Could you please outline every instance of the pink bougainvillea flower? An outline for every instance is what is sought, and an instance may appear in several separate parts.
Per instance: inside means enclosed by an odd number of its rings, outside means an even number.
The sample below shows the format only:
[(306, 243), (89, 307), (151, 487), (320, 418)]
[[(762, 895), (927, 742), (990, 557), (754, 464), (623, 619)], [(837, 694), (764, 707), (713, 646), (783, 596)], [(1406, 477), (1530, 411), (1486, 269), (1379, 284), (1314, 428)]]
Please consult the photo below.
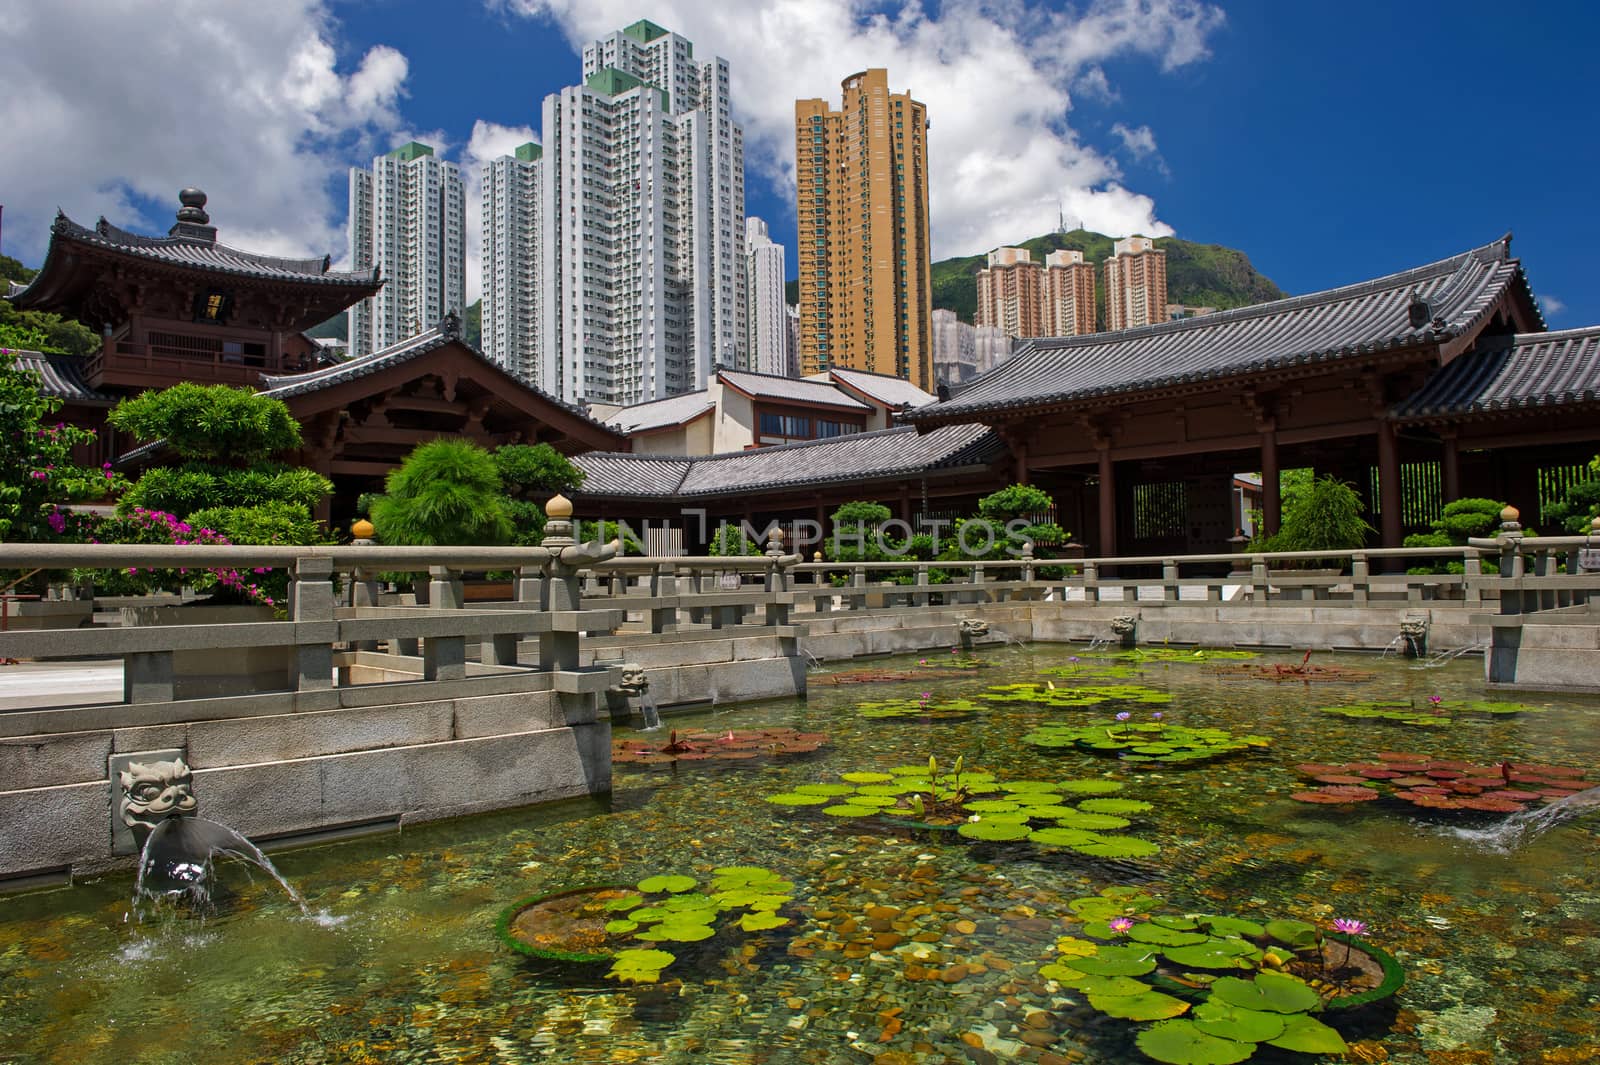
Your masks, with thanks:
[(1332, 923), (1336, 931), (1349, 935), (1358, 936), (1366, 932), (1368, 927), (1366, 923), (1360, 920), (1344, 918), (1336, 918)]

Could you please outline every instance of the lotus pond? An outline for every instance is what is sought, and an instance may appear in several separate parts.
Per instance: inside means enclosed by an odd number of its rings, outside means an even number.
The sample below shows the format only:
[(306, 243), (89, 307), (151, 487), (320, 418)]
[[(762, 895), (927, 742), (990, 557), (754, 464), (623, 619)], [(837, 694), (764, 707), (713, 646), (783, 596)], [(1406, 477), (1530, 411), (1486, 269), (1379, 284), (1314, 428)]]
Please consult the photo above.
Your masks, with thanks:
[[(1575, 815), (1513, 839), (1491, 833), (1508, 818), (1535, 815), (1592, 786), (1600, 760), (1599, 699), (1486, 693), (1477, 661), (1424, 669), (1388, 658), (1317, 656), (1357, 679), (1292, 682), (1239, 666), (1297, 666), (1299, 654), (1242, 661), (1178, 652), (1119, 659), (1045, 645), (980, 653), (981, 668), (950, 669), (934, 654), (874, 663), (885, 680), (813, 685), (810, 698), (671, 717), (658, 733), (617, 732), (646, 756), (616, 765), (614, 794), (273, 855), (317, 915), (306, 919), (269, 879), (222, 866), (228, 896), (216, 915), (130, 922), (127, 875), (0, 901), (0, 1062), (663, 1062), (667, 1063), (1214, 1062), (1576, 1063), (1600, 1060), (1600, 816)], [(588, 915), (589, 964), (569, 964), (511, 949), (498, 932), (524, 925), (543, 936), (564, 912)], [(702, 749), (652, 759), (675, 727)], [(799, 749), (763, 754), (755, 729)], [(524, 912), (518, 902), (560, 895), (575, 901)], [(1396, 993), (1385, 960), (1405, 971)]]

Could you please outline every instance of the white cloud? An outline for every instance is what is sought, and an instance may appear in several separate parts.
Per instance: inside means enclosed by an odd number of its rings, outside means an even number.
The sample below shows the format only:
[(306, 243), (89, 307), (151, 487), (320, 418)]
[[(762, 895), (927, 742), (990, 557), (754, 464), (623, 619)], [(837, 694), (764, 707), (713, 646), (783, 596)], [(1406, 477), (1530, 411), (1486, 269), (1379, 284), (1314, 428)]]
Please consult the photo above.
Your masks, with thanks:
[(333, 24), (322, 0), (83, 0), (62, 4), (0, 0), (0, 53), (6, 56), (6, 85), (0, 96), (0, 123), (9, 149), (0, 154), (0, 186), (6, 202), (6, 251), (36, 263), (41, 258), (56, 205), (86, 225), (103, 213), (119, 225), (164, 232), (176, 209), (176, 190), (191, 183), (204, 189), (222, 241), (264, 252), (343, 255), (345, 201), (339, 178), (349, 163), (387, 149), (399, 133), (408, 59), (393, 48), (378, 45), (356, 60), (339, 61)]
[(1558, 298), (1547, 294), (1541, 294), (1537, 299), (1543, 313), (1547, 315), (1559, 315), (1567, 309), (1566, 304)]
[(486, 164), (496, 158), (512, 154), (515, 148), (525, 143), (540, 141), (538, 136), (529, 126), (506, 126), (477, 119), (459, 161), (465, 186), (467, 228), (466, 247), (467, 299), (469, 303), (478, 299), (481, 290), (482, 176)]
[(1138, 159), (1157, 154), (1157, 148), (1153, 133), (1146, 124), (1132, 129), (1120, 122), (1113, 125), (1112, 132), (1120, 138), (1125, 149)]
[(1115, 102), (1121, 97), (1111, 85), (1102, 67), (1093, 64), (1074, 80), (1072, 87), (1081, 97), (1098, 100), (1109, 103)]
[[(793, 105), (796, 98), (821, 97), (838, 107), (842, 78), (865, 67), (887, 67), (893, 91), (910, 90), (930, 110), (930, 199), (935, 257), (973, 253), (1053, 229), (1061, 208), (1090, 228), (1115, 235), (1138, 232), (1164, 236), (1173, 230), (1157, 218), (1153, 199), (1124, 187), (1116, 161), (1081, 139), (1068, 123), (1074, 89), (1107, 100), (1115, 95), (1102, 63), (1143, 56), (1168, 71), (1205, 58), (1208, 38), (1223, 23), (1221, 12), (1191, 0), (1094, 0), (1081, 12), (1053, 12), (1023, 0), (947, 0), (933, 16), (912, 0), (888, 11), (862, 0), (768, 0), (764, 3), (711, 5), (699, 0), (658, 0), (651, 20), (693, 40), (698, 56), (722, 55), (730, 61), (735, 108), (745, 128), (747, 169), (786, 188), (793, 184)], [(639, 9), (628, 0), (488, 0), (517, 14), (554, 19), (575, 47), (636, 20)]]

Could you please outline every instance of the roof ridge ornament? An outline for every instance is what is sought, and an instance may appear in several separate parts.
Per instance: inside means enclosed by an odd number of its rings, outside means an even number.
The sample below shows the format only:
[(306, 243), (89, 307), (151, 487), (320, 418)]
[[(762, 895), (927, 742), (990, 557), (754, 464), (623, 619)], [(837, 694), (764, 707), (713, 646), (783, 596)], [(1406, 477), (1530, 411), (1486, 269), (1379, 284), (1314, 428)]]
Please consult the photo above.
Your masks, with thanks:
[(188, 238), (206, 243), (216, 243), (217, 228), (210, 225), (209, 215), (204, 209), (207, 199), (206, 193), (193, 186), (181, 189), (178, 195), (181, 206), (176, 215), (176, 221), (169, 231), (168, 236)]
[(1435, 321), (1430, 303), (1419, 295), (1418, 291), (1414, 286), (1409, 293), (1407, 310), (1409, 323), (1412, 329), (1419, 330), (1426, 328)]
[(439, 323), (438, 330), (445, 339), (456, 340), (461, 339), (462, 325), (462, 319), (452, 310), (446, 313)]

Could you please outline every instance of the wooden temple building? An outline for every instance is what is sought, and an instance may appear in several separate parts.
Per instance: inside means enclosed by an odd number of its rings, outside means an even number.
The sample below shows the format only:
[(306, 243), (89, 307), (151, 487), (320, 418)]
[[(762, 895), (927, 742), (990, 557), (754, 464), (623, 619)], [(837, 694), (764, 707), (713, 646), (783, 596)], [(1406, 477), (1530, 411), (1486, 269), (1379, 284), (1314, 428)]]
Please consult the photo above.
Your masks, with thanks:
[(284, 259), (234, 249), (218, 242), (200, 190), (184, 189), (176, 222), (164, 238), (130, 233), (102, 219), (91, 229), (58, 214), (43, 265), (33, 281), (8, 293), (15, 307), (55, 313), (81, 321), (103, 337), (101, 349), (85, 358), (55, 355), (26, 358), (23, 364), (39, 373), (44, 390), (63, 399), (63, 420), (99, 431), (97, 453), (80, 459), (136, 466), (156, 454), (153, 447), (136, 449), (103, 421), (120, 397), (185, 381), (251, 387), (282, 398), (303, 428), (304, 447), (284, 460), (310, 467), (334, 480), (337, 494), (327, 517), (346, 514), (357, 493), (379, 487), (385, 474), (418, 444), (442, 436), (465, 436), (486, 445), (549, 442), (566, 453), (627, 447), (625, 437), (516, 378), (464, 342), (455, 316), (406, 341), (361, 359), (327, 364), (304, 331), (376, 292), (383, 282), (376, 271), (353, 273), (330, 270), (330, 259)]
[[(575, 458), (588, 477), (578, 496), (583, 516), (678, 525), (680, 550), (700, 549), (706, 527), (723, 520), (818, 522), (846, 501), (874, 499), (911, 523), (969, 515), (982, 495), (1015, 481), (1038, 484), (1057, 498), (1057, 521), (1094, 555), (1221, 553), (1240, 542), (1241, 498), (1258, 507), (1268, 533), (1281, 521), (1278, 471), (1305, 466), (1350, 482), (1361, 492), (1384, 547), (1426, 528), (1445, 503), (1468, 494), (1511, 501), (1531, 527), (1600, 448), (1600, 327), (1547, 333), (1510, 237), (1399, 273), (1285, 300), (1118, 332), (1031, 340), (1007, 361), (943, 399), (899, 413), (892, 428), (715, 455), (633, 454), (628, 436), (508, 374), (463, 340), (455, 317), (385, 350), (353, 361), (324, 363), (301, 331), (377, 291), (381, 277), (332, 271), (328, 259), (292, 260), (239, 251), (217, 242), (201, 192), (186, 189), (176, 223), (165, 237), (140, 236), (101, 222), (91, 229), (58, 215), (44, 265), (33, 282), (9, 292), (14, 305), (75, 317), (103, 335), (102, 349), (86, 358), (34, 355), (29, 363), (74, 423), (103, 430), (106, 411), (123, 395), (184, 380), (251, 386), (283, 399), (305, 430), (297, 461), (334, 479), (337, 494), (328, 516), (343, 522), (356, 493), (371, 489), (418, 444), (440, 436), (464, 436), (485, 445), (547, 442)], [(136, 465), (151, 455), (104, 431), (97, 459)]]

